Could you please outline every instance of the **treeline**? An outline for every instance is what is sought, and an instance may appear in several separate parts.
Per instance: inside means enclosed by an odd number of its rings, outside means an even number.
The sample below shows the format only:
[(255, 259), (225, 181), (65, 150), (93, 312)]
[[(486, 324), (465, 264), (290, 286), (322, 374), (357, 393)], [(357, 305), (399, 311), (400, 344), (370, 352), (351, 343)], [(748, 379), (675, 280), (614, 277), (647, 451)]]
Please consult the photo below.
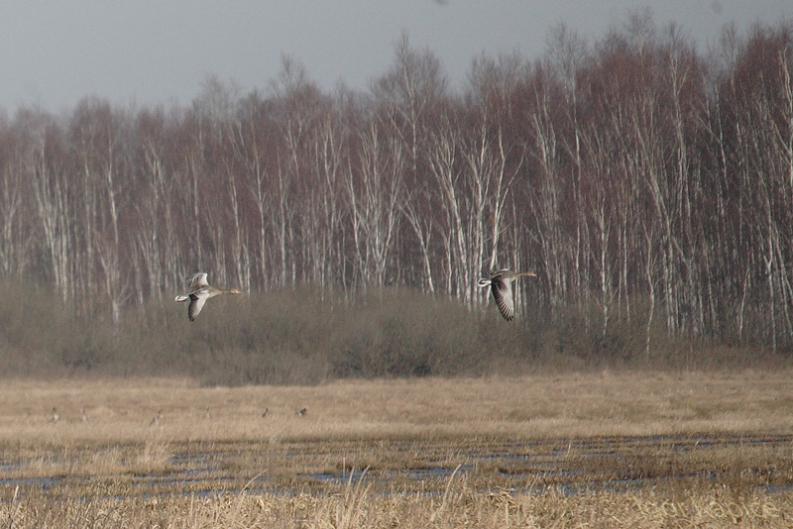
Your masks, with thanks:
[(265, 90), (246, 93), (211, 78), (191, 105), (123, 108), (87, 97), (65, 116), (28, 107), (0, 120), (0, 278), (44, 286), (81, 316), (120, 323), (133, 306), (170, 299), (194, 270), (208, 271), (212, 282), (259, 293), (310, 284), (318, 296), (327, 291), (354, 293), (381, 287), (409, 287), (474, 306), (488, 299), (475, 285), (480, 274), (498, 266), (536, 270), (540, 280), (523, 282), (519, 298), (524, 319), (554, 324), (573, 321), (606, 345), (615, 328), (628, 324), (642, 334), (638, 348), (651, 354), (655, 336), (694, 338), (788, 350), (793, 343), (793, 111), (793, 24), (754, 28), (743, 36), (727, 28), (717, 48), (703, 52), (674, 27), (659, 29), (650, 21), (636, 17), (592, 44), (561, 27), (551, 32), (547, 54), (534, 61), (516, 55), (475, 58), (465, 87), (451, 90), (435, 55), (400, 41), (391, 67), (364, 92), (319, 89), (300, 66), (285, 58), (281, 73)]

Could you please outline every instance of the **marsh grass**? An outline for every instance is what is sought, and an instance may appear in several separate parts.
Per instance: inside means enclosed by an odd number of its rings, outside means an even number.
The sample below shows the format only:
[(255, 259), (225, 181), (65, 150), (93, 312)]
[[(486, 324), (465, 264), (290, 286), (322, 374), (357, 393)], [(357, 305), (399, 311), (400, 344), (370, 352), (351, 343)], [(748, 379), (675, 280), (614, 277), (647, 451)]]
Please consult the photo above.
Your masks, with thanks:
[[(349, 380), (304, 386), (206, 387), (188, 378), (138, 378), (118, 379), (71, 378), (43, 381), (28, 379), (6, 380), (0, 387), (0, 449), (7, 450), (9, 443), (46, 442), (62, 447), (77, 447), (89, 443), (169, 443), (175, 441), (267, 441), (275, 446), (292, 441), (405, 440), (457, 438), (511, 438), (576, 437), (745, 432), (790, 433), (793, 428), (790, 370), (764, 371), (744, 370), (740, 371), (672, 373), (610, 371), (601, 372), (503, 377)], [(56, 405), (61, 419), (53, 424), (48, 417)], [(296, 416), (296, 409), (307, 408), (306, 416)], [(80, 419), (84, 409), (87, 421)]]
[[(546, 376), (356, 380), (306, 386), (205, 387), (190, 379), (115, 379), (7, 380), (0, 388), (0, 522), (13, 527), (399, 527), (786, 527), (793, 514), (793, 420), (788, 413), (791, 394), (790, 371), (747, 371), (710, 373), (601, 372)], [(62, 419), (54, 424), (46, 417), (56, 404)], [(293, 412), (303, 406), (309, 410), (304, 417)]]
[[(495, 314), (403, 290), (372, 292), (353, 299), (333, 298), (310, 290), (273, 292), (263, 297), (216, 300), (194, 325), (185, 320), (182, 308), (163, 301), (129, 313), (116, 329), (100, 319), (82, 319), (52, 302), (45, 293), (12, 285), (0, 305), (0, 366), (7, 375), (0, 388), (0, 527), (162, 527), (185, 528), (222, 527), (789, 527), (793, 514), (793, 399), (789, 361), (747, 349), (672, 340), (653, 329), (654, 354), (644, 357), (633, 325), (615, 325), (604, 341), (589, 333), (580, 313), (572, 313), (551, 324), (530, 316), (508, 327)], [(55, 406), (60, 420), (50, 420)]]
[(558, 489), (552, 489), (543, 494), (516, 494), (506, 490), (483, 493), (470, 488), (465, 478), (455, 476), (448, 480), (442, 497), (412, 494), (373, 495), (362, 482), (348, 482), (335, 494), (312, 495), (303, 493), (292, 496), (241, 493), (222, 497), (134, 498), (123, 501), (90, 498), (82, 502), (60, 499), (48, 501), (47, 508), (41, 508), (42, 497), (17, 497), (0, 505), (0, 518), (9, 528), (50, 527), (55, 529), (77, 527), (109, 528), (115, 527), (210, 528), (218, 527), (241, 528), (265, 527), (324, 528), (370, 528), (391, 527), (424, 528), (476, 527), (489, 528), (546, 527), (619, 529), (624, 528), (681, 528), (788, 527), (793, 509), (793, 495), (770, 496), (748, 493), (737, 497), (724, 487), (714, 486), (676, 495), (663, 490), (643, 490), (623, 494), (596, 492), (571, 496)]

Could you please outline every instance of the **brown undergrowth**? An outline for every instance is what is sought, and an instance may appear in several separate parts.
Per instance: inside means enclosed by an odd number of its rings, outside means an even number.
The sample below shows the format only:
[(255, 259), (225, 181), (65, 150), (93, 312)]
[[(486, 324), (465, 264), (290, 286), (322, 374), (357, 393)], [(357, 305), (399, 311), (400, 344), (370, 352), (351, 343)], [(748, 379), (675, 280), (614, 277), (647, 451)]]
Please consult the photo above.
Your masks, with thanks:
[(4, 294), (0, 302), (0, 371), (9, 376), (39, 377), (190, 377), (205, 385), (318, 384), (343, 379), (488, 376), (616, 369), (649, 370), (786, 369), (791, 367), (789, 352), (771, 353), (767, 347), (669, 335), (660, 320), (647, 329), (645, 305), (635, 299), (630, 317), (609, 316), (609, 324), (604, 330), (602, 310), (595, 306), (569, 308), (552, 317), (546, 308), (529, 304), (520, 307), (515, 321), (504, 322), (484, 291), (477, 303), (463, 303), (447, 297), (426, 295), (411, 289), (397, 288), (345, 294), (305, 287), (212, 300), (194, 323), (187, 320), (185, 306), (173, 302), (171, 296), (126, 310), (116, 326), (101, 314), (76, 314), (72, 308), (53, 299), (49, 291), (13, 283), (0, 283)]

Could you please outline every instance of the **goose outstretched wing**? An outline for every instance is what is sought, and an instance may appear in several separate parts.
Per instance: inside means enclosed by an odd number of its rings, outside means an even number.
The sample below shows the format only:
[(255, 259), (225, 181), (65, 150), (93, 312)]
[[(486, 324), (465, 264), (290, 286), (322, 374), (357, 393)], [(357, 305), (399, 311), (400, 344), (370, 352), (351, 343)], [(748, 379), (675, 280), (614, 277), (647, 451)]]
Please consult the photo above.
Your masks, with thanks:
[(191, 277), (189, 286), (189, 290), (193, 291), (201, 288), (209, 286), (207, 279), (207, 273), (200, 272), (195, 274)]
[(194, 321), (202, 309), (208, 297), (207, 292), (194, 292), (189, 295), (190, 301), (188, 308), (188, 317), (190, 321)]
[(492, 293), (501, 314), (507, 321), (511, 321), (514, 317), (514, 303), (510, 281), (505, 281), (499, 277), (492, 278), (491, 289)]

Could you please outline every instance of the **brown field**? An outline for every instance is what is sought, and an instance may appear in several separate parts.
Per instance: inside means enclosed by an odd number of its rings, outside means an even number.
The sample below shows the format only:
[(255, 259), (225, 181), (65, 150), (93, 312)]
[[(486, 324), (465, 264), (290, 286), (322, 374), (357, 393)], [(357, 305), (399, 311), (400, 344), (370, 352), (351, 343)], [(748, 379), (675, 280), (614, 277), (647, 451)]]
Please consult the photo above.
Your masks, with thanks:
[(6, 380), (0, 388), (0, 523), (7, 527), (702, 527), (793, 527), (793, 371), (782, 370), (705, 373), (611, 372), (518, 377), (345, 381), (316, 386), (201, 387), (187, 379), (56, 380), (52, 381)]

